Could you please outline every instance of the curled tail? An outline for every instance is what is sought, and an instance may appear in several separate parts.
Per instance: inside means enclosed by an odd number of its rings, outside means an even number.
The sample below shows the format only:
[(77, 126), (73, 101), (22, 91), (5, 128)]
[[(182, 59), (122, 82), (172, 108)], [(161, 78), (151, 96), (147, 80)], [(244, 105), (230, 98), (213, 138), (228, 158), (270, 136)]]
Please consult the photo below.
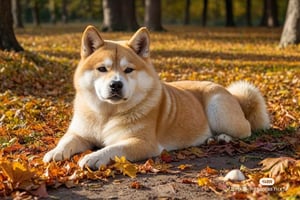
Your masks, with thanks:
[(240, 104), (247, 120), (250, 122), (252, 131), (253, 130), (266, 129), (270, 127), (270, 121), (265, 102), (263, 97), (259, 90), (253, 85), (245, 81), (238, 81), (230, 85), (227, 89), (232, 95), (236, 97)]

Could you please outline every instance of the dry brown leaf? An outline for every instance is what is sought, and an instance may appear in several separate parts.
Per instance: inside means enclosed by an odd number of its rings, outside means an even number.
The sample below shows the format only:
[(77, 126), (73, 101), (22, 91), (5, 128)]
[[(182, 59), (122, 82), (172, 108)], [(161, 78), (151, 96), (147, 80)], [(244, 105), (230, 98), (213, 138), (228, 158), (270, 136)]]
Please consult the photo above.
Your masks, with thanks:
[(278, 158), (267, 158), (260, 162), (260, 165), (261, 163), (263, 167), (262, 169), (266, 174), (275, 179), (278, 175), (285, 173), (287, 169), (293, 165), (295, 165), (296, 161), (295, 159), (288, 157), (280, 157)]

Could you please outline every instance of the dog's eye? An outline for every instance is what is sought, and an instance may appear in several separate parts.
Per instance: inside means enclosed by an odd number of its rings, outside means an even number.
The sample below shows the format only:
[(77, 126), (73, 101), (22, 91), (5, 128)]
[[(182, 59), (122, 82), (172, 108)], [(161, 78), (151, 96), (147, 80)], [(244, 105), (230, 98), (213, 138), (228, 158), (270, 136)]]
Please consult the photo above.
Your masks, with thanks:
[(135, 70), (133, 68), (129, 68), (129, 67), (125, 69), (124, 72), (125, 73), (130, 73)]
[(106, 67), (102, 66), (100, 67), (99, 67), (96, 69), (100, 72), (107, 72), (107, 71)]

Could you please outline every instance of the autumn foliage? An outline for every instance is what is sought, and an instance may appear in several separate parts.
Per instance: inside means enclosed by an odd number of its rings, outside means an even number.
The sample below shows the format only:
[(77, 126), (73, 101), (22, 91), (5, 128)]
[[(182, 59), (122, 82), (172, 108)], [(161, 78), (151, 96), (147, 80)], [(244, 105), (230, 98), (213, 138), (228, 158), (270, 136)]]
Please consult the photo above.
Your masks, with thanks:
[[(300, 53), (298, 45), (279, 50), (277, 47), (280, 36), (280, 30), (258, 28), (252, 29), (239, 29), (180, 27), (168, 27), (169, 32), (151, 34), (151, 47), (153, 62), (162, 80), (168, 81), (179, 80), (209, 80), (226, 86), (237, 80), (246, 80), (256, 85), (262, 92), (266, 99), (268, 108), (272, 121), (272, 129), (256, 133), (251, 138), (244, 140), (235, 140), (228, 144), (218, 144), (204, 145), (173, 152), (163, 152), (160, 157), (137, 163), (131, 163), (124, 157), (117, 157), (112, 160), (110, 165), (101, 167), (96, 171), (81, 169), (76, 164), (82, 155), (76, 155), (70, 160), (45, 164), (42, 160), (43, 155), (54, 146), (67, 129), (72, 112), (72, 101), (74, 94), (72, 83), (72, 76), (79, 58), (81, 32), (85, 26), (70, 26), (67, 30), (60, 27), (29, 29), (17, 31), (18, 40), (27, 51), (20, 53), (0, 51), (0, 196), (47, 196), (47, 188), (63, 186), (72, 187), (87, 180), (106, 180), (121, 175), (132, 177), (147, 173), (180, 173), (192, 166), (184, 164), (175, 167), (174, 163), (198, 157), (207, 157), (222, 153), (227, 155), (246, 154), (253, 151), (264, 152), (288, 151), (290, 153), (285, 157), (263, 159), (257, 169), (249, 169), (241, 164), (240, 170), (247, 178), (243, 181), (225, 181), (221, 178), (231, 169), (218, 170), (207, 167), (199, 170), (199, 176), (192, 179), (182, 179), (182, 184), (196, 184), (202, 189), (236, 199), (249, 198), (278, 197), (283, 198), (300, 196), (300, 142), (299, 126), (300, 120)], [(102, 33), (105, 39), (127, 39), (132, 34), (126, 33)], [(263, 177), (274, 178), (275, 182), (273, 189), (269, 190), (258, 182)], [(136, 181), (131, 184), (131, 188), (140, 189), (144, 186)]]

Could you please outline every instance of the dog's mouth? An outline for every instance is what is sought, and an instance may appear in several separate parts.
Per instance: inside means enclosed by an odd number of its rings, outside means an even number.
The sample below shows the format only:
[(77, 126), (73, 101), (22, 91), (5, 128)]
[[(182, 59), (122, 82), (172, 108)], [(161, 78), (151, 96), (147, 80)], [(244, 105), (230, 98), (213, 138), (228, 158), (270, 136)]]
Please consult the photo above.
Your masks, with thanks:
[(112, 93), (107, 99), (114, 102), (117, 102), (121, 100), (126, 101), (127, 99), (128, 98), (124, 98), (123, 95), (122, 95), (118, 93)]

